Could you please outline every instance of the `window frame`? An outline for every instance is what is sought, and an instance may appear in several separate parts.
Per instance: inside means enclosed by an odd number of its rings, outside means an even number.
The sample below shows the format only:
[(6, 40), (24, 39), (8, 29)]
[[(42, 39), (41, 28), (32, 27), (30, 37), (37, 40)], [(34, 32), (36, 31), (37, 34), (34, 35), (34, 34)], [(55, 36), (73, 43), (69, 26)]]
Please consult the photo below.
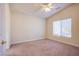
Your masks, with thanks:
[[(54, 22), (59, 22), (57, 21), (61, 22), (60, 26), (61, 24), (60, 29), (60, 35), (54, 35), (53, 29), (54, 30), (53, 28), (52, 28), (52, 32), (54, 36), (61, 37), (71, 38), (72, 36), (72, 18), (70, 17), (66, 17), (68, 18), (64, 18), (59, 20), (53, 21), (52, 25)], [(68, 37), (64, 35), (62, 35), (62, 27), (63, 29), (62, 25), (62, 21), (67, 20), (65, 19), (70, 19), (71, 22), (69, 23), (71, 23), (70, 28), (71, 26), (70, 33), (70, 37)], [(55, 25), (51, 26), (54, 27), (53, 26)]]

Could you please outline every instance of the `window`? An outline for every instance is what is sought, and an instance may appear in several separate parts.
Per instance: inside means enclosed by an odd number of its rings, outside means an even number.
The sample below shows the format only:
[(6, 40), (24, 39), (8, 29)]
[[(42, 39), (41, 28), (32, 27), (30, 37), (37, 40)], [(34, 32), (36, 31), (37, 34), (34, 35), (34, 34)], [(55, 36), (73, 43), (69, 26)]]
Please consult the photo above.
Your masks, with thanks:
[(61, 35), (61, 21), (57, 21), (53, 22), (53, 34), (59, 36)]
[(71, 18), (67, 18), (62, 20), (56, 21), (54, 21), (53, 24), (53, 34), (57, 36), (70, 37), (71, 37)]

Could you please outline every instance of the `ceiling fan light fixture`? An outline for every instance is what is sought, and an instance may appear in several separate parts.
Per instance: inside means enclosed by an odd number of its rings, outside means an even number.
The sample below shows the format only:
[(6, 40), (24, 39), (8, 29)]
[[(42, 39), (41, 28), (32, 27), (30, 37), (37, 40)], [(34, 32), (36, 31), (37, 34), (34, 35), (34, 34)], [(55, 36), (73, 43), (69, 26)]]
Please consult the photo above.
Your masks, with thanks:
[(52, 10), (50, 8), (47, 8), (43, 9), (47, 12)]
[(51, 11), (52, 7), (52, 3), (50, 3), (42, 5), (43, 10), (46, 12)]

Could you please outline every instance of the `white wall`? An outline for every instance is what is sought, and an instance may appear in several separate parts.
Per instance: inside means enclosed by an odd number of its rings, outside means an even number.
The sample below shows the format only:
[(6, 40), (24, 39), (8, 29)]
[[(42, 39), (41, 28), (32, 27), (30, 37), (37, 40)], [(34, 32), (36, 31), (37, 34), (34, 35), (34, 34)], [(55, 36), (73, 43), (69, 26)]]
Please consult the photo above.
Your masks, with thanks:
[(31, 41), (35, 40), (44, 39), (45, 29), (45, 20), (39, 17), (35, 16), (31, 15), (33, 16), (28, 16), (24, 14), (12, 12), (11, 21), (11, 42), (12, 44), (24, 42)]
[[(59, 41), (67, 44), (73, 45), (79, 47), (79, 4), (72, 4), (74, 5), (67, 7), (69, 8), (66, 8), (63, 10), (59, 12), (53, 16), (49, 17), (46, 21), (46, 38), (53, 40)], [(72, 18), (71, 22), (72, 20), (72, 30), (71, 28), (72, 34), (71, 33), (72, 37), (71, 38), (63, 37), (59, 37), (52, 34), (53, 30), (52, 26), (53, 28), (52, 23), (52, 22), (57, 20), (61, 20), (65, 18), (68, 18), (66, 17), (71, 17)]]

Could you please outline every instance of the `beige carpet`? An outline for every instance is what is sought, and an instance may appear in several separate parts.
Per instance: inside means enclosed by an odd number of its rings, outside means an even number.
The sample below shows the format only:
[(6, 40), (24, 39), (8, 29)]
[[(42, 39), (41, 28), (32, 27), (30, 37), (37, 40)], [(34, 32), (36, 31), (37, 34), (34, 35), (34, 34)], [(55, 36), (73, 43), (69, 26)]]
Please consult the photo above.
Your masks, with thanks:
[(28, 42), (19, 44), (13, 45), (11, 47), (8, 51), (8, 55), (13, 56), (76, 56), (74, 55), (79, 56), (79, 48), (78, 48), (68, 45), (61, 43), (51, 40), (46, 40), (48, 39), (44, 40), (46, 39), (42, 40), (40, 40)]

